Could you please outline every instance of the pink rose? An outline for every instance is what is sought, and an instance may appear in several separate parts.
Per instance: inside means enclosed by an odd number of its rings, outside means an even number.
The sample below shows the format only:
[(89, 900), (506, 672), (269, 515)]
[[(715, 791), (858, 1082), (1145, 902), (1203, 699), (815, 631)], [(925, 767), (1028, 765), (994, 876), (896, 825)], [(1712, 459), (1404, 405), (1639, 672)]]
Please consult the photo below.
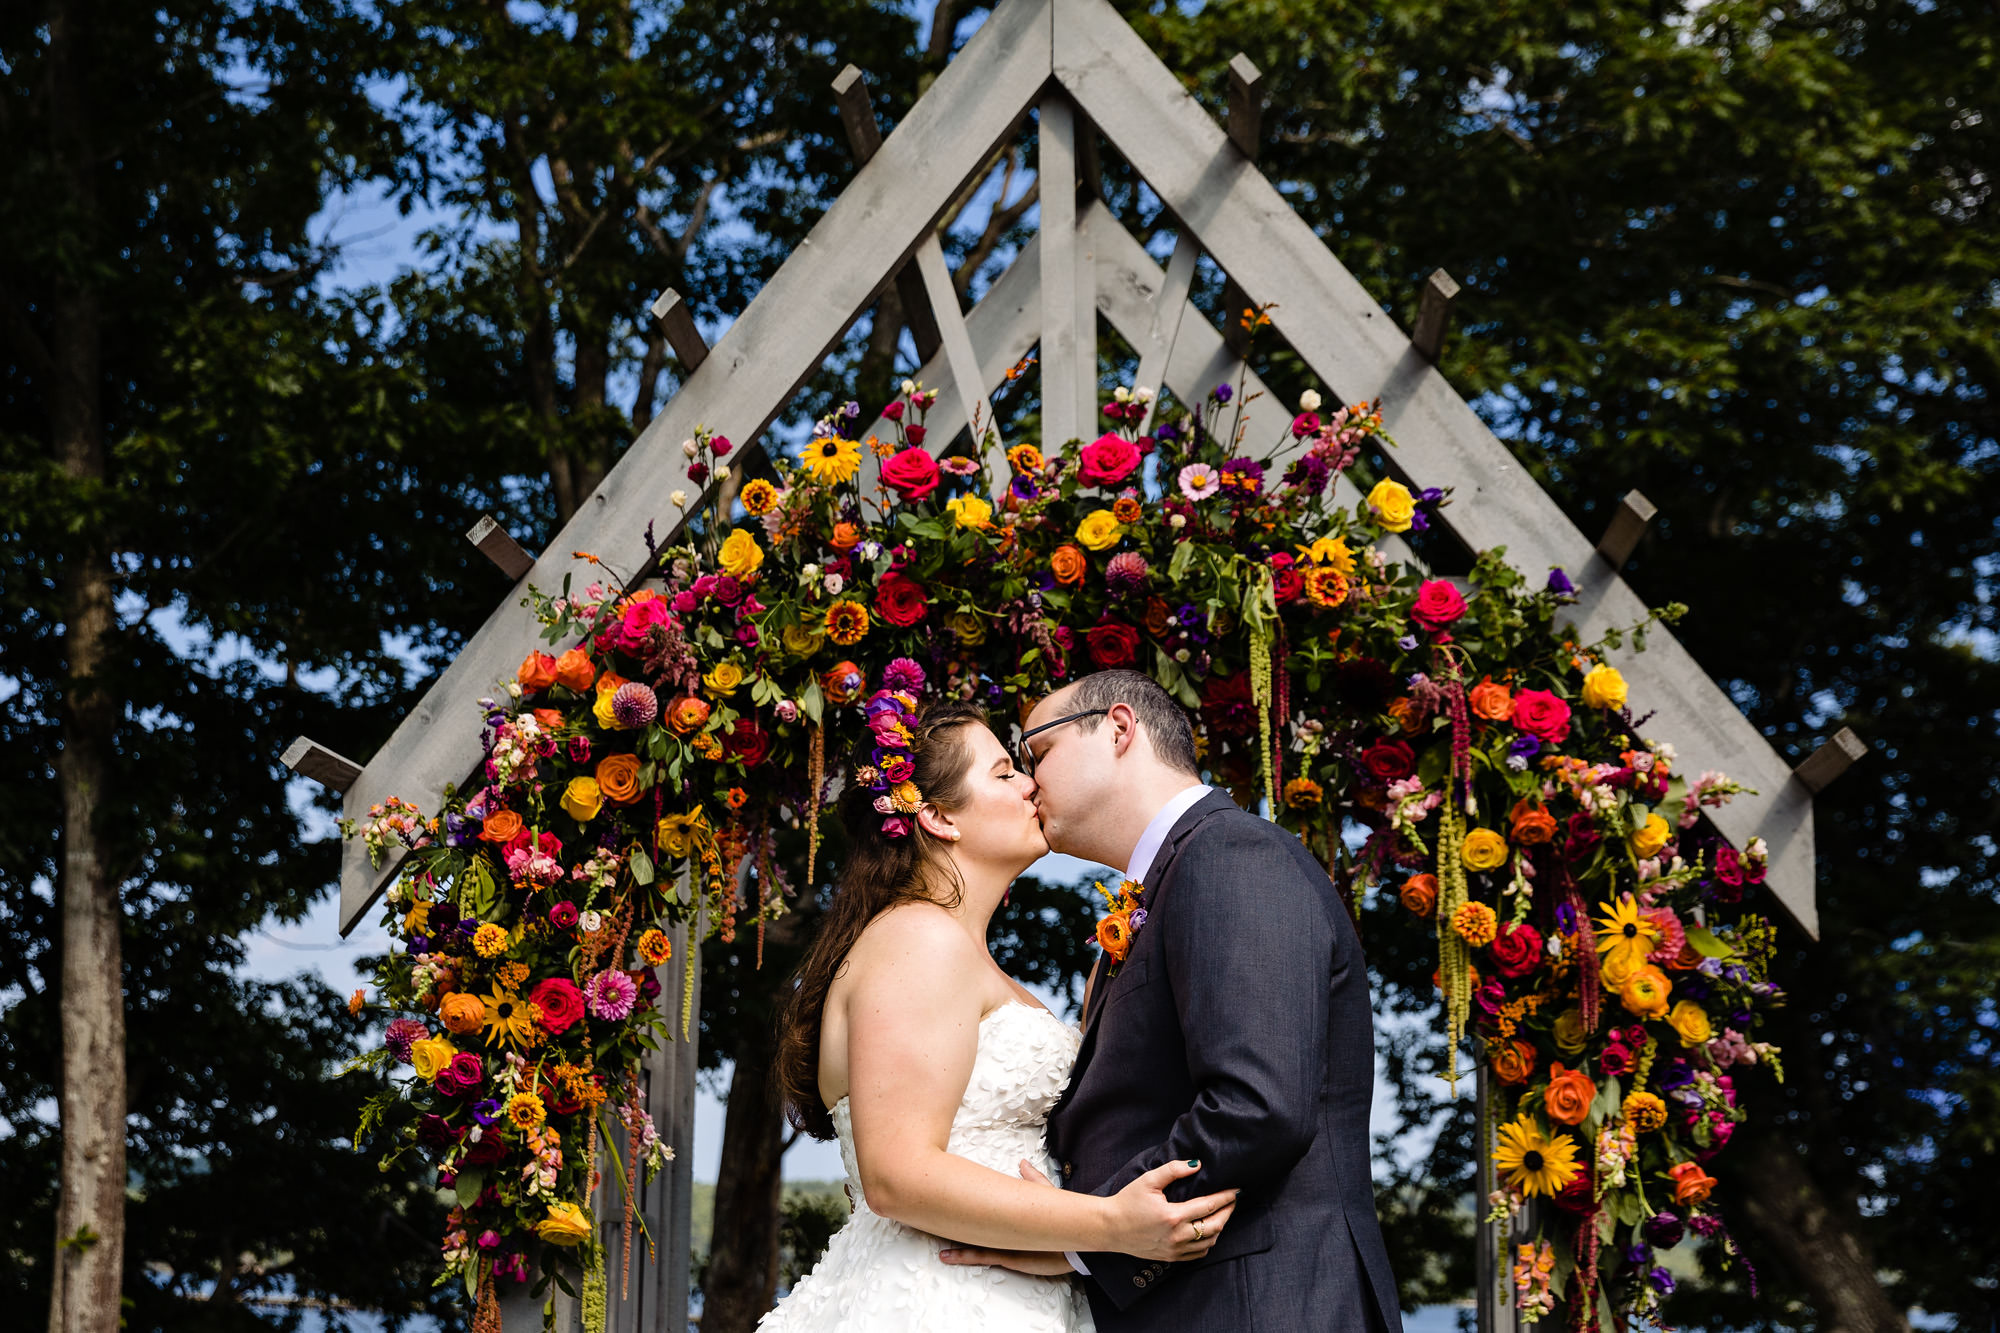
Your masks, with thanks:
[(1512, 712), (1512, 721), (1517, 728), (1546, 742), (1558, 744), (1566, 740), (1569, 733), (1571, 713), (1569, 705), (1551, 692), (1540, 690), (1522, 690), (1515, 697)]
[(1137, 445), (1119, 435), (1108, 433), (1082, 448), (1080, 459), (1079, 482), (1089, 486), (1110, 486), (1120, 483), (1137, 468), (1142, 457)]
[(552, 1034), (558, 1035), (565, 1031), (584, 1015), (584, 1003), (582, 994), (573, 982), (565, 978), (549, 978), (540, 983), (530, 992), (529, 1000), (541, 1010), (541, 1025)]
[(940, 474), (936, 461), (921, 447), (911, 447), (894, 454), (882, 465), (881, 478), (884, 483), (897, 491), (906, 502), (921, 501), (932, 493), (939, 484)]
[(1461, 617), (1467, 610), (1466, 604), (1454, 585), (1445, 580), (1428, 580), (1421, 585), (1411, 613), (1413, 618), (1426, 628), (1435, 631)]

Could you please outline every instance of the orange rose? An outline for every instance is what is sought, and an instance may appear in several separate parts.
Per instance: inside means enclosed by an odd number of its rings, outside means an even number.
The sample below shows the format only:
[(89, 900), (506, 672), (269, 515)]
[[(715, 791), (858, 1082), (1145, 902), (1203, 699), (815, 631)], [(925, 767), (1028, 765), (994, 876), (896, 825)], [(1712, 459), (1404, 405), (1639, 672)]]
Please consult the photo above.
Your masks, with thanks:
[(498, 843), (510, 842), (521, 830), (523, 825), (520, 815), (515, 812), (505, 809), (491, 813), (484, 819), (480, 836), (482, 840)]
[(524, 688), (531, 692), (546, 689), (556, 681), (556, 659), (543, 652), (531, 652), (523, 661), (517, 671), (517, 679)]
[(1470, 709), (1474, 714), (1487, 720), (1496, 721), (1506, 720), (1511, 716), (1513, 703), (1511, 690), (1505, 684), (1495, 683), (1489, 675), (1469, 691), (1468, 701)]
[(1424, 873), (1415, 875), (1406, 880), (1399, 892), (1399, 899), (1403, 906), (1420, 917), (1428, 919), (1434, 913), (1438, 889), (1436, 878), (1433, 874)]
[(561, 710), (546, 708), (532, 709), (532, 715), (540, 726), (545, 730), (552, 731), (560, 727), (564, 720)]
[(1550, 1066), (1550, 1082), (1545, 1095), (1545, 1106), (1552, 1119), (1567, 1125), (1579, 1125), (1586, 1117), (1597, 1094), (1597, 1086), (1588, 1074), (1576, 1069), (1566, 1070), (1560, 1061)]
[(1143, 624), (1148, 633), (1157, 638), (1164, 638), (1169, 628), (1170, 607), (1166, 600), (1157, 596), (1149, 599), (1145, 609)]
[(1392, 700), (1388, 707), (1388, 714), (1397, 721), (1404, 735), (1414, 735), (1420, 730), (1422, 723), (1415, 702), (1412, 698), (1405, 696)]
[(477, 996), (464, 992), (457, 992), (443, 997), (439, 1012), (442, 1025), (453, 1033), (464, 1034), (475, 1032), (484, 1026), (484, 1005)]
[(1517, 1039), (1495, 1043), (1490, 1049), (1489, 1055), (1491, 1067), (1495, 1075), (1503, 1084), (1514, 1085), (1525, 1083), (1532, 1074), (1536, 1064), (1536, 1049), (1529, 1043)]
[(1087, 561), (1082, 551), (1073, 544), (1065, 544), (1054, 551), (1050, 558), (1050, 567), (1059, 583), (1074, 584), (1083, 581), (1087, 568)]
[(830, 543), (836, 550), (845, 552), (860, 543), (862, 533), (858, 525), (847, 522), (839, 522), (834, 525)]
[(554, 667), (555, 678), (557, 682), (573, 690), (581, 692), (589, 688), (595, 677), (595, 669), (584, 652), (578, 648), (571, 648), (561, 655)]
[(1511, 823), (1510, 840), (1519, 845), (1538, 845), (1550, 842), (1556, 831), (1556, 820), (1537, 802), (1525, 797), (1510, 810), (1509, 818)]
[(699, 731), (708, 720), (712, 708), (707, 702), (694, 696), (684, 696), (675, 700), (666, 713), (668, 726), (677, 734), (687, 736)]
[(1124, 913), (1112, 913), (1098, 922), (1096, 934), (1097, 941), (1116, 962), (1122, 963), (1126, 957), (1130, 947), (1131, 935), (1128, 915)]
[(613, 693), (624, 684), (629, 683), (629, 679), (615, 672), (607, 670), (597, 678), (594, 688), (596, 693), (600, 694)]
[(1668, 1170), (1668, 1176), (1674, 1183), (1674, 1198), (1676, 1202), (1686, 1205), (1702, 1203), (1707, 1200), (1717, 1182), (1714, 1178), (1706, 1174), (1698, 1162), (1688, 1161), (1679, 1163)]
[(843, 660), (822, 674), (821, 683), (823, 692), (828, 700), (837, 706), (843, 706), (857, 699), (865, 687), (866, 677), (859, 667), (850, 660)]
[(638, 799), (641, 793), (638, 783), (640, 761), (636, 755), (628, 753), (608, 755), (598, 763), (595, 772), (595, 778), (603, 796), (615, 804), (628, 804)]

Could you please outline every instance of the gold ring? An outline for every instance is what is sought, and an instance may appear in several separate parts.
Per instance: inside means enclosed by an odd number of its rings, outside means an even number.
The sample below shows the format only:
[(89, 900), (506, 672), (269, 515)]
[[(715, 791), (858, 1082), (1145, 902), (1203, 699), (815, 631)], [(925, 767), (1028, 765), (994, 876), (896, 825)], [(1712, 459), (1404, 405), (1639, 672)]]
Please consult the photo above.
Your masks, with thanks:
[(1204, 1233), (1200, 1225), (1200, 1221), (1197, 1219), (1192, 1222), (1195, 1240), (1199, 1241), (1205, 1238)]

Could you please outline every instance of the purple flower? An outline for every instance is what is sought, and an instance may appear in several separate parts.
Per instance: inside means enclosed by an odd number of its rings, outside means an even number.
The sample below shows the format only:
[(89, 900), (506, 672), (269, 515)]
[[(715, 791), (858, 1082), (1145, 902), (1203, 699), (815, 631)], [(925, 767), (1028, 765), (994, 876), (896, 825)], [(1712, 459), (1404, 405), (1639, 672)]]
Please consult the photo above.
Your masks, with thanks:
[(477, 1239), (477, 1245), (482, 1249), (494, 1249), (500, 1245), (501, 1239), (496, 1230), (489, 1229), (482, 1232)]
[(1024, 502), (1036, 499), (1039, 494), (1039, 486), (1031, 476), (1024, 474), (1015, 474), (1010, 483), (1009, 490), (1014, 497)]
[(1149, 572), (1149, 566), (1144, 557), (1136, 552), (1122, 552), (1112, 557), (1106, 568), (1105, 579), (1107, 587), (1114, 591), (1131, 592), (1142, 586)]
[(612, 698), (610, 712), (622, 728), (631, 729), (646, 726), (655, 720), (659, 712), (658, 699), (650, 686), (634, 681), (619, 686)]
[(1221, 471), (1226, 482), (1231, 476), (1238, 479), (1232, 484), (1249, 494), (1261, 494), (1263, 486), (1265, 467), (1260, 461), (1244, 458), (1232, 458), (1222, 463)]
[(926, 680), (926, 673), (921, 665), (907, 657), (899, 657), (892, 660), (884, 669), (881, 679), (884, 686), (891, 690), (905, 690), (913, 693), (922, 689)]
[(586, 1006), (592, 1016), (609, 1021), (621, 1021), (630, 1015), (637, 998), (637, 988), (631, 977), (618, 969), (607, 969), (596, 974), (587, 981), (584, 990)]
[(1675, 1282), (1670, 1273), (1663, 1267), (1654, 1267), (1648, 1275), (1648, 1281), (1663, 1295), (1671, 1295), (1675, 1288)]
[(1134, 908), (1129, 919), (1129, 926), (1131, 931), (1135, 933), (1144, 926), (1148, 918), (1148, 912), (1144, 907)]
[(1319, 452), (1315, 451), (1304, 455), (1294, 462), (1285, 475), (1285, 480), (1295, 487), (1315, 494), (1323, 488), (1331, 472), (1331, 465)]
[(501, 1109), (501, 1103), (496, 1099), (486, 1099), (473, 1104), (471, 1112), (476, 1122), (482, 1126), (490, 1126), (496, 1123)]
[(1520, 735), (1509, 746), (1509, 754), (1518, 755), (1524, 758), (1531, 758), (1540, 752), (1542, 745), (1541, 739), (1531, 735)]
[(1426, 487), (1416, 497), (1420, 504), (1435, 505), (1444, 498), (1444, 490), (1434, 487)]
[(1211, 395), (1218, 403), (1226, 404), (1230, 401), (1233, 393), (1231, 386), (1227, 383), (1217, 384)]
[(1412, 651), (1416, 649), (1419, 642), (1415, 635), (1407, 635), (1397, 640), (1398, 647), (1404, 651)]
[(1575, 591), (1574, 586), (1560, 567), (1551, 567), (1547, 582), (1547, 591), (1561, 597), (1572, 596)]
[(473, 840), (476, 836), (471, 827), (471, 821), (455, 813), (448, 812), (444, 817), (445, 837), (446, 846), (461, 847)]
[(411, 1059), (411, 1049), (416, 1041), (425, 1039), (430, 1035), (428, 1027), (421, 1021), (410, 1018), (396, 1018), (389, 1023), (385, 1035), (385, 1047), (399, 1063), (409, 1063)]
[(1662, 1210), (1646, 1221), (1644, 1231), (1647, 1238), (1654, 1246), (1663, 1249), (1671, 1249), (1678, 1245), (1684, 1236), (1684, 1225), (1682, 1219), (1675, 1213), (1669, 1210)]

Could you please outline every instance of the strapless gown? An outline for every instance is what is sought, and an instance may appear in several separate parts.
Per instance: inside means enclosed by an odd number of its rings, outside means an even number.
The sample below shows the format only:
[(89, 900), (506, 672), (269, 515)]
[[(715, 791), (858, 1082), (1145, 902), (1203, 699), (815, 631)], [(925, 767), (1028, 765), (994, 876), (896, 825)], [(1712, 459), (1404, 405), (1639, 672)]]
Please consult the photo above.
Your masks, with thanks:
[[(1074, 1278), (1031, 1276), (996, 1267), (944, 1265), (937, 1257), (944, 1241), (873, 1213), (864, 1200), (854, 1149), (849, 1103), (845, 1097), (831, 1108), (854, 1210), (817, 1265), (759, 1324), (760, 1333), (954, 1333), (980, 1329), (999, 1333), (1091, 1333), (1093, 1325), (1086, 1301)], [(1013, 1178), (1023, 1157), (1038, 1166), (1052, 1180), (1059, 1178), (1044, 1141), (1045, 1122), (1067, 1084), (1080, 1042), (1078, 1030), (1038, 1006), (1015, 1002), (991, 1011), (980, 1021), (974, 1067), (948, 1138), (947, 1150)]]

